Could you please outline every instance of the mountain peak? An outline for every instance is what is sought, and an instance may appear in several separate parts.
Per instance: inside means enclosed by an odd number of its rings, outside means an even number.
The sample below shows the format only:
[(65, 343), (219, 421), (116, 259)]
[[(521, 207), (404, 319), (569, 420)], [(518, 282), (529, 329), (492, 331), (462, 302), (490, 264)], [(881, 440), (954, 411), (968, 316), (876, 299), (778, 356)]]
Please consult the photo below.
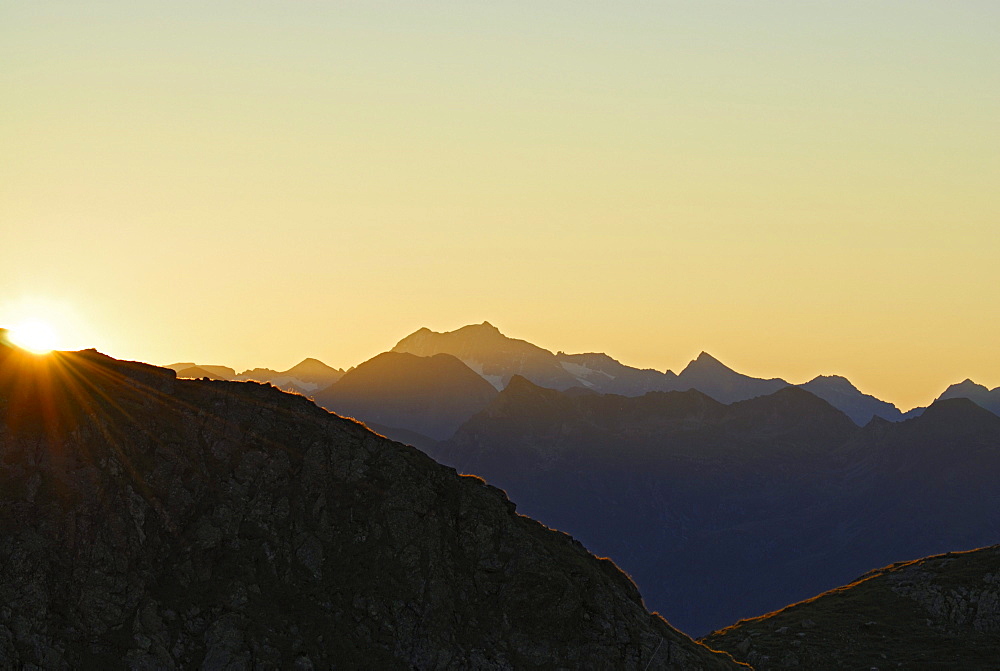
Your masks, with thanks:
[(307, 358), (302, 361), (291, 368), (284, 373), (291, 375), (300, 374), (310, 375), (325, 374), (334, 374), (340, 372), (330, 366), (319, 360), (314, 358)]
[(833, 390), (845, 392), (853, 392), (860, 393), (856, 386), (845, 377), (838, 375), (818, 375), (807, 383), (801, 386), (812, 391), (811, 387), (821, 386)]
[(724, 372), (731, 373), (735, 372), (716, 358), (704, 351), (703, 351), (685, 367), (681, 374), (683, 376), (686, 372), (689, 376), (693, 372)]
[(454, 333), (479, 334), (490, 337), (498, 337), (505, 339), (509, 339), (500, 330), (499, 328), (493, 325), (489, 321), (485, 321), (480, 324), (470, 324), (456, 330)]
[(925, 429), (929, 424), (944, 427), (951, 433), (955, 433), (955, 427), (961, 427), (963, 431), (969, 430), (983, 422), (994, 423), (999, 419), (994, 413), (978, 404), (974, 400), (964, 397), (955, 397), (951, 398), (938, 398), (920, 415), (919, 419)]
[(534, 383), (522, 375), (515, 374), (509, 380), (502, 393), (509, 395), (513, 394), (528, 393), (535, 393), (541, 391), (551, 391)]
[(982, 393), (990, 391), (986, 386), (979, 384), (968, 378), (963, 381), (949, 386), (946, 391), (942, 394), (942, 398), (948, 397), (949, 394), (962, 393), (978, 392)]

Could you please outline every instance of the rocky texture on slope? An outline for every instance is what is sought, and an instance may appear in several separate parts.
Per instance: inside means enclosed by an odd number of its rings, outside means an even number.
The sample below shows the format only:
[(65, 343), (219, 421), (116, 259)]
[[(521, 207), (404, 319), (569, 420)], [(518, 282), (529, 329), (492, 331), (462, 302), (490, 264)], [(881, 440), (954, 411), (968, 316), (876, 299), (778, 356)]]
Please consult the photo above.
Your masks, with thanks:
[(687, 638), (645, 610), (633, 583), (609, 561), (595, 558), (569, 537), (518, 514), (502, 492), (476, 478), (461, 477), (412, 448), (376, 436), (357, 423), (328, 413), (304, 398), (254, 383), (175, 379), (174, 372), (85, 352), (37, 358), (0, 346), (0, 664), (4, 668), (348, 668), (411, 669), (728, 669), (737, 665)]
[(726, 650), (760, 670), (797, 668), (820, 669), (1000, 669), (1000, 545), (973, 551), (940, 555), (894, 565), (868, 573), (851, 584), (762, 617), (745, 620), (702, 639), (710, 646)]
[(427, 442), (422, 437), (429, 437), (432, 441), (450, 438), (460, 425), (488, 405), (498, 393), (493, 387), (454, 356), (443, 354), (424, 357), (403, 353), (385, 352), (350, 370), (336, 383), (315, 395), (316, 402), (331, 411), (363, 421), (387, 436), (421, 446)]

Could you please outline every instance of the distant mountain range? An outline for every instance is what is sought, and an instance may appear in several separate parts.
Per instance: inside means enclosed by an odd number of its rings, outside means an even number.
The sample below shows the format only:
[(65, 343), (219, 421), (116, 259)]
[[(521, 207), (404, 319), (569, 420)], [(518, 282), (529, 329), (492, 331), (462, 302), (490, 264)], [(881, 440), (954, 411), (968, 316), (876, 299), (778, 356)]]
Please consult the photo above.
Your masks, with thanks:
[(211, 365), (197, 365), (193, 363), (177, 363), (166, 366), (177, 372), (178, 377), (195, 379), (202, 378), (226, 380), (250, 380), (269, 383), (287, 391), (308, 394), (324, 389), (339, 380), (344, 374), (343, 369), (335, 369), (314, 358), (308, 358), (286, 371), (276, 371), (265, 368), (257, 368), (237, 374), (234, 369), (225, 366)]
[[(439, 333), (423, 328), (401, 340), (392, 350), (423, 356), (444, 353), (457, 357), (499, 390), (503, 389), (514, 375), (519, 375), (540, 386), (558, 390), (577, 388), (598, 393), (637, 396), (653, 391), (685, 391), (694, 388), (723, 403), (730, 403), (770, 394), (791, 384), (779, 378), (767, 379), (756, 378), (736, 372), (704, 351), (678, 374), (630, 367), (603, 353), (574, 354), (554, 353), (527, 342), (507, 337), (488, 321), (478, 325), (469, 325), (450, 332)], [(817, 377), (798, 386), (822, 398), (849, 416), (856, 425), (863, 426), (876, 417), (895, 422), (920, 415), (922, 407), (903, 413), (892, 404), (860, 391), (846, 378), (834, 375)], [(1000, 415), (1000, 388), (991, 391), (968, 380), (950, 388), (939, 399), (965, 397)]]
[[(523, 340), (507, 337), (488, 321), (441, 333), (422, 328), (399, 341), (390, 351), (425, 357), (446, 353), (458, 359), (498, 390), (503, 390), (513, 376), (519, 375), (540, 386), (563, 391), (574, 389), (604, 394), (639, 396), (654, 391), (684, 391), (694, 388), (723, 403), (731, 403), (772, 393), (791, 384), (779, 378), (761, 379), (738, 373), (704, 351), (678, 374), (628, 366), (603, 353), (568, 354), (563, 352), (554, 353)], [(315, 396), (340, 379), (346, 371), (333, 368), (315, 359), (307, 359), (287, 371), (258, 368), (237, 374), (232, 368), (184, 363), (170, 365), (180, 376), (264, 381), (288, 390)], [(877, 417), (895, 422), (918, 416), (925, 408), (916, 408), (904, 413), (892, 404), (862, 392), (843, 376), (819, 376), (808, 382), (796, 385), (822, 398), (846, 414), (860, 427)], [(994, 413), (1000, 414), (1000, 388), (990, 390), (969, 380), (950, 387), (938, 399), (969, 398)], [(411, 425), (389, 428), (405, 433), (415, 430)]]

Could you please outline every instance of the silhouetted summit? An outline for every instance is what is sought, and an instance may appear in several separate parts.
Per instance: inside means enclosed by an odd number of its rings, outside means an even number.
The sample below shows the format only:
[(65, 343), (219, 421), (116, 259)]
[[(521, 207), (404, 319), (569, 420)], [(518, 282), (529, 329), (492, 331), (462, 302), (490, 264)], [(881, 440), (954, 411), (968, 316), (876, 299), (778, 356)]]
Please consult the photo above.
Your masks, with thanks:
[(238, 380), (249, 380), (261, 382), (268, 382), (280, 388), (290, 391), (308, 394), (314, 393), (329, 386), (339, 380), (344, 374), (343, 369), (336, 369), (314, 358), (307, 358), (286, 371), (276, 371), (265, 368), (257, 368), (245, 371), (234, 378)]
[(316, 394), (316, 402), (333, 412), (361, 419), (389, 437), (397, 437), (393, 430), (401, 429), (437, 440), (449, 438), (462, 423), (486, 406), (498, 392), (492, 386), (455, 357), (447, 354), (424, 356), (395, 352), (385, 352), (348, 371), (338, 382)]
[(755, 378), (738, 373), (704, 351), (677, 376), (677, 386), (681, 389), (697, 389), (723, 403), (729, 403), (770, 394), (790, 384), (780, 379), (763, 379)]
[(509, 338), (487, 322), (476, 325), (468, 325), (451, 332), (438, 333), (424, 328), (401, 340), (391, 351), (422, 356), (430, 356), (443, 353), (455, 356), (499, 390), (504, 387), (513, 375), (519, 374), (547, 387), (564, 389), (579, 385), (580, 381), (565, 370), (559, 363), (553, 353), (523, 340)]
[(325, 382), (330, 379), (339, 379), (345, 372), (341, 369), (336, 369), (314, 358), (307, 358), (302, 361), (283, 373), (309, 382)]
[(976, 383), (969, 379), (967, 379), (960, 383), (952, 385), (942, 393), (938, 400), (945, 400), (955, 398), (967, 398), (995, 414), (1000, 415), (1000, 387), (990, 390), (986, 387)]
[(863, 426), (869, 423), (873, 417), (879, 417), (894, 422), (903, 420), (903, 415), (895, 405), (863, 393), (844, 377), (834, 375), (832, 376), (819, 376), (808, 382), (798, 386), (825, 400), (843, 411), (859, 426)]
[(608, 560), (596, 559), (570, 538), (519, 514), (501, 490), (437, 464), (416, 449), (378, 437), (357, 423), (328, 413), (305, 398), (256, 383), (176, 379), (174, 371), (110, 359), (94, 352), (34, 357), (0, 346), (0, 602), (0, 662), (4, 668), (212, 668), (531, 669), (730, 669), (737, 665), (684, 636), (644, 608), (636, 586)]

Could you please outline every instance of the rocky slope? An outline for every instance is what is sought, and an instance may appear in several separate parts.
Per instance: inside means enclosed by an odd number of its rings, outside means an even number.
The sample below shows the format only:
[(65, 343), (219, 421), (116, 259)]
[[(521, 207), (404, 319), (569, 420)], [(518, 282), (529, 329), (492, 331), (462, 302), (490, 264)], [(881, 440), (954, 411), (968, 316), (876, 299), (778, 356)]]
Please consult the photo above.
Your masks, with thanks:
[(175, 379), (173, 371), (110, 359), (93, 351), (37, 358), (0, 346), (0, 668), (236, 668), (523, 669), (728, 669), (737, 665), (684, 636), (645, 610), (633, 583), (609, 561), (594, 558), (570, 538), (517, 514), (503, 493), (476, 478), (461, 477), (412, 448), (376, 436), (357, 423), (328, 413), (304, 398), (254, 383)]
[(893, 565), (868, 573), (851, 584), (762, 617), (743, 621), (703, 638), (708, 645), (730, 651), (736, 658), (751, 662), (756, 670), (800, 668), (819, 669), (1000, 669), (1000, 545), (967, 552), (951, 553)]

